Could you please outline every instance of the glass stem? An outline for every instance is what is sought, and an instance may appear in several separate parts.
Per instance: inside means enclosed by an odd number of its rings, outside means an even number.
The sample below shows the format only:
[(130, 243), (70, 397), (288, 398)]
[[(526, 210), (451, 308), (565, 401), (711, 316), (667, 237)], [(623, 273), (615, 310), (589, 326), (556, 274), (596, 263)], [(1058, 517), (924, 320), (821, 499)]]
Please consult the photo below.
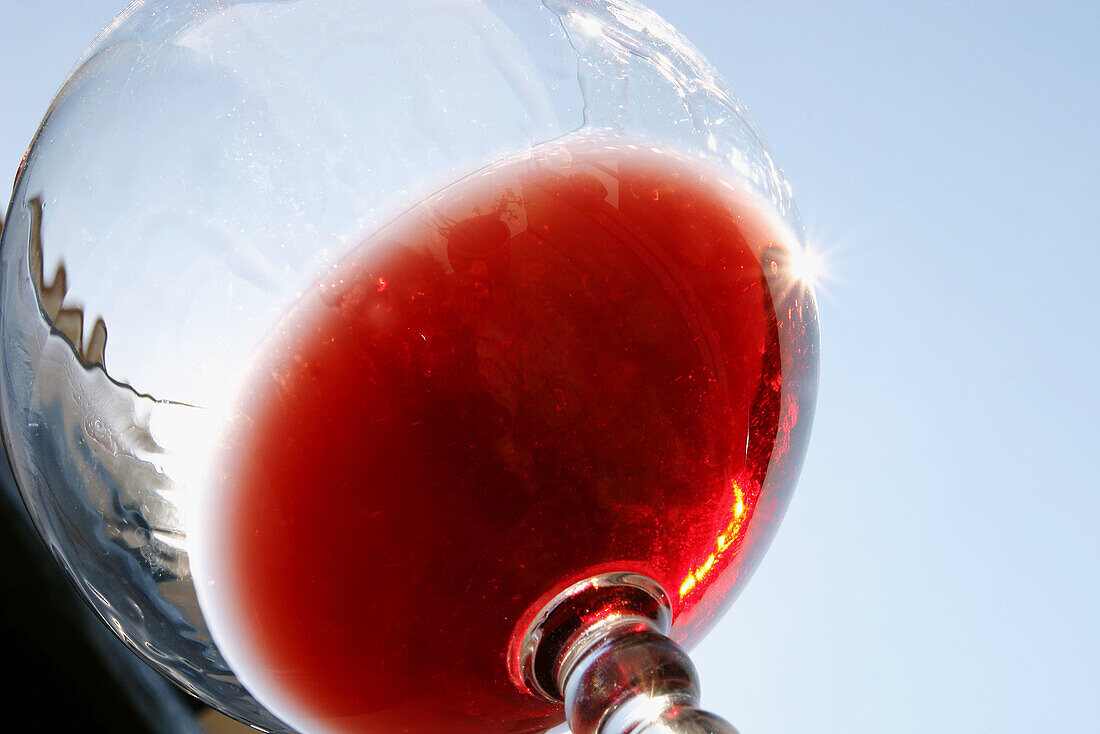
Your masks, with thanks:
[(650, 625), (632, 621), (628, 624), (610, 625), (606, 633), (591, 640), (579, 640), (573, 649), (566, 651), (559, 677), (559, 688), (563, 693), (567, 719), (573, 734), (737, 734), (736, 730), (722, 719), (699, 708), (699, 684), (697, 672), (687, 655), (677, 644)]
[(700, 688), (697, 671), (686, 653), (669, 636), (672, 618), (668, 596), (656, 581), (637, 574), (606, 574), (577, 583), (554, 598), (537, 616), (523, 638), (519, 662), (523, 678), (530, 689), (548, 699), (563, 702), (572, 734), (737, 734), (736, 730), (721, 718), (698, 708)]

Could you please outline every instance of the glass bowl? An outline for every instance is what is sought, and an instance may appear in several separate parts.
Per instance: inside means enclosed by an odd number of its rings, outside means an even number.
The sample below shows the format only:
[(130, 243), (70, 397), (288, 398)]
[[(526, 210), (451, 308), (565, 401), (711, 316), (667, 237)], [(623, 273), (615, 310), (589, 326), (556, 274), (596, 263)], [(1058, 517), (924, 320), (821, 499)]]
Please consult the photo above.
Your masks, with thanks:
[[(263, 609), (227, 613), (221, 534), (227, 531), (224, 443), (277, 338), (308, 294), (339, 281), (340, 268), (429, 203), (458, 197), (475, 177), (526, 161), (570, 172), (608, 152), (635, 151), (673, 162), (678, 176), (717, 187), (756, 219), (760, 244), (750, 244), (774, 311), (782, 387), (775, 385), (774, 439), (783, 446), (768, 453), (750, 499), (730, 491), (697, 509), (711, 533), (708, 550), (664, 587), (673, 600), (675, 637), (690, 647), (734, 598), (764, 551), (790, 497), (806, 445), (816, 389), (817, 325), (813, 294), (791, 274), (803, 232), (786, 183), (741, 105), (712, 66), (659, 16), (629, 0), (293, 0), (133, 2), (94, 42), (50, 107), (19, 171), (0, 249), (0, 335), (3, 345), (1, 393), (5, 444), (23, 497), (50, 550), (97, 613), (139, 656), (201, 700), (259, 728), (380, 731), (432, 704), (435, 681), (356, 710), (316, 717), (283, 694), (238, 635)], [(560, 720), (558, 709), (533, 697), (530, 705), (473, 706), (458, 720), (424, 724), (426, 731), (540, 731)], [(545, 599), (578, 579), (548, 578)], [(323, 511), (336, 517), (354, 512), (343, 499)], [(501, 671), (511, 670), (515, 650), (500, 649)], [(516, 603), (535, 611), (542, 597), (535, 594)], [(472, 214), (494, 214), (474, 202)], [(445, 241), (456, 223), (438, 229)], [(363, 665), (386, 664), (383, 654)]]

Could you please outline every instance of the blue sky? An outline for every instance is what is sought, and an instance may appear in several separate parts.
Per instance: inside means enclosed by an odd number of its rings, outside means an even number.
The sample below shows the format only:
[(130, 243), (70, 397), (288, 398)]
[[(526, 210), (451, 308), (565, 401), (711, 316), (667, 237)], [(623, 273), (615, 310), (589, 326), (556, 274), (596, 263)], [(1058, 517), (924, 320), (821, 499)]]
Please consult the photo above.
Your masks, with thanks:
[[(728, 716), (746, 734), (1100, 732), (1100, 532), (1099, 330), (1100, 218), (1100, 125), (1100, 4), (1093, 2), (861, 2), (654, 0), (649, 4), (684, 32), (722, 72), (745, 102), (792, 184), (811, 242), (828, 253), (829, 278), (819, 293), (823, 330), (820, 400), (809, 459), (786, 520), (752, 584), (697, 653), (706, 704)], [(4, 71), (4, 112), (0, 116), (0, 167), (10, 179), (53, 93), (90, 39), (124, 4), (99, 0), (0, 0), (0, 66)]]

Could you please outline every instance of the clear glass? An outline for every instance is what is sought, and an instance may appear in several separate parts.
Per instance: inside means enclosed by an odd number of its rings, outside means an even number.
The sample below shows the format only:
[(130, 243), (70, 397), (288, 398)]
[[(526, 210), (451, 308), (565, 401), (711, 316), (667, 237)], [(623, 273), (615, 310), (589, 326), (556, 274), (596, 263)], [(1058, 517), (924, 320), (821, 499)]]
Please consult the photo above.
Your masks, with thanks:
[[(782, 285), (801, 246), (801, 228), (786, 183), (752, 124), (722, 78), (685, 39), (655, 14), (630, 0), (189, 0), (133, 3), (92, 45), (50, 107), (17, 176), (0, 247), (0, 337), (3, 347), (0, 387), (5, 443), (22, 495), (52, 552), (105, 622), (144, 659), (187, 690), (230, 715), (271, 731), (290, 729), (274, 712), (317, 731), (341, 730), (344, 724), (311, 720), (240, 668), (247, 654), (228, 655), (233, 627), (213, 619), (212, 516), (223, 502), (215, 461), (219, 441), (273, 333), (308, 291), (385, 224), (470, 175), (519, 156), (568, 154), (572, 144), (665, 151), (701, 167), (754, 205), (784, 236), (762, 260), (776, 302), (785, 378), (780, 420), (790, 444), (774, 456), (759, 496), (769, 518), (749, 529), (739, 561), (726, 566), (706, 614), (679, 629), (681, 641), (692, 644), (745, 583), (783, 513), (806, 447), (816, 388), (817, 328), (813, 297), (807, 287)], [(545, 592), (552, 597), (566, 580), (552, 579)]]

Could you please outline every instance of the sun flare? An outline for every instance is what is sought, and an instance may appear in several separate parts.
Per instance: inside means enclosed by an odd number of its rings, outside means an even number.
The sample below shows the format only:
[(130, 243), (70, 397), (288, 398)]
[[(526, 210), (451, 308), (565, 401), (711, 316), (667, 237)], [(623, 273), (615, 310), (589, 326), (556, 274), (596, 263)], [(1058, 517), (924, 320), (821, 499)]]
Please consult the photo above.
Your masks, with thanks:
[(827, 278), (828, 272), (826, 265), (826, 253), (816, 248), (813, 244), (808, 243), (801, 248), (792, 250), (788, 266), (791, 277), (797, 282), (815, 291), (823, 279)]

